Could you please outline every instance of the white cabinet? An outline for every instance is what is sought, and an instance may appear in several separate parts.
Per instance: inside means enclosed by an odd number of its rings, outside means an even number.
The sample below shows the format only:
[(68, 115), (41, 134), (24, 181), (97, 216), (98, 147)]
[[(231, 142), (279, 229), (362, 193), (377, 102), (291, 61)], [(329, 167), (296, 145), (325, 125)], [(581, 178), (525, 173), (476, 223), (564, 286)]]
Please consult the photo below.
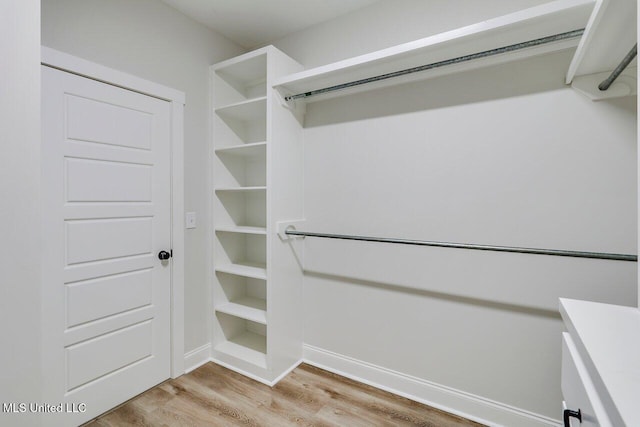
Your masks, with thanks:
[(275, 233), (275, 222), (302, 216), (302, 148), (299, 117), (281, 106), (271, 86), (275, 78), (299, 71), (302, 67), (277, 49), (269, 46), (223, 62), (211, 67), (213, 166), (213, 270), (212, 293), (214, 312), (212, 316), (213, 359), (221, 364), (267, 384), (271, 385), (299, 363), (302, 356), (301, 295), (302, 273), (297, 257), (296, 242), (282, 242)]
[(566, 299), (560, 299), (560, 310), (568, 332), (564, 333), (562, 339), (562, 365), (561, 384), (565, 411), (572, 411), (572, 416), (564, 416), (571, 427), (594, 427), (628, 427), (640, 425), (640, 416), (637, 411), (640, 400), (640, 310), (634, 307), (628, 307)]
[(602, 405), (596, 388), (593, 383), (584, 363), (569, 333), (564, 333), (562, 345), (562, 365), (561, 384), (564, 402), (563, 401), (564, 410), (579, 412), (578, 416), (569, 414), (565, 416), (569, 421), (571, 426), (599, 427), (612, 426)]

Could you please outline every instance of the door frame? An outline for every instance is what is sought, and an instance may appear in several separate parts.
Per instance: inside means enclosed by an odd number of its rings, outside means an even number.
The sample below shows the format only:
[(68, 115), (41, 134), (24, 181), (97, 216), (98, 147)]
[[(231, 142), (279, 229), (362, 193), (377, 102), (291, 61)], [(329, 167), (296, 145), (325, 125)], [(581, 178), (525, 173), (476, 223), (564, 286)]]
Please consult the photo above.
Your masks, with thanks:
[(184, 373), (184, 229), (183, 224), (184, 208), (184, 117), (185, 93), (177, 90), (56, 50), (41, 46), (41, 64), (50, 67), (166, 101), (171, 104), (170, 168), (171, 178), (171, 246), (173, 253), (171, 268), (171, 283), (170, 308), (171, 328), (170, 333), (171, 351), (171, 377), (176, 378)]

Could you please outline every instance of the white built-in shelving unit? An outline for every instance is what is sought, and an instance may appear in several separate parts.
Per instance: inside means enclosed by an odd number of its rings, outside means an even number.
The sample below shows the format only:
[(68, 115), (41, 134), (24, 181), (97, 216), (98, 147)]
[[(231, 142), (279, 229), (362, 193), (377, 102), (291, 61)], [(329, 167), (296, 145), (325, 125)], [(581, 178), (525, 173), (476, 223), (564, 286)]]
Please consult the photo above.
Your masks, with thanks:
[(268, 384), (273, 384), (284, 374), (297, 365), (302, 356), (302, 329), (300, 319), (301, 272), (295, 252), (289, 244), (281, 241), (275, 233), (275, 222), (302, 216), (302, 197), (301, 176), (302, 152), (299, 117), (280, 107), (271, 86), (275, 78), (299, 71), (301, 66), (278, 50), (269, 46), (215, 65), (211, 67), (213, 166), (213, 307), (212, 356), (216, 362)]

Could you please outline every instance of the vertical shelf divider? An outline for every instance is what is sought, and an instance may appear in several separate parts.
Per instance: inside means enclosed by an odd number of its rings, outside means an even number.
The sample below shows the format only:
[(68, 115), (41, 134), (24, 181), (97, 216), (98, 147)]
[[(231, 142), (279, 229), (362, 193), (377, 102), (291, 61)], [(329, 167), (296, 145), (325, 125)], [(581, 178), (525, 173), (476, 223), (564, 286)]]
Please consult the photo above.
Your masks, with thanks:
[(302, 285), (301, 248), (297, 242), (283, 242), (277, 236), (275, 223), (284, 219), (302, 216), (302, 119), (281, 105), (272, 86), (275, 79), (302, 70), (301, 66), (276, 48), (268, 46), (212, 66), (210, 70), (211, 86), (213, 219), (212, 236), (212, 357), (213, 361), (266, 384), (273, 385), (301, 361), (302, 354), (301, 289)]

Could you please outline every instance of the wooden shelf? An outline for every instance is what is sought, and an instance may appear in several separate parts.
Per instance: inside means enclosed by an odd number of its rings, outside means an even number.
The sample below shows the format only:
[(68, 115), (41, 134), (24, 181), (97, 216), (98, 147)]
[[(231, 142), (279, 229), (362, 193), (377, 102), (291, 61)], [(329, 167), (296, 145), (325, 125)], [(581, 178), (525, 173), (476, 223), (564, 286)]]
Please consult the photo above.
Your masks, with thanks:
[(252, 143), (221, 148), (216, 149), (215, 152), (218, 155), (225, 155), (243, 157), (255, 157), (266, 156), (266, 142), (258, 142), (256, 143)]
[(256, 121), (266, 121), (266, 96), (255, 98), (220, 107), (215, 109), (216, 114), (224, 119), (231, 119), (245, 122)]
[(267, 274), (266, 265), (257, 263), (247, 262), (237, 262), (232, 264), (224, 264), (216, 267), (215, 271), (232, 274), (240, 276), (259, 279), (266, 280), (267, 278)]
[(226, 341), (219, 343), (215, 348), (215, 350), (237, 358), (266, 369), (267, 365), (266, 350), (266, 337), (249, 331), (247, 331)]
[(218, 226), (214, 228), (216, 232), (221, 232), (240, 233), (245, 234), (266, 235), (267, 233), (266, 227), (244, 226)]
[[(274, 86), (283, 96), (297, 94), (445, 60), (548, 36), (585, 28), (594, 5), (594, 0), (558, 0), (549, 3), (472, 25), (378, 51), (286, 76), (276, 81)], [(347, 94), (473, 69), (574, 47), (578, 44), (579, 38), (574, 38), (486, 58), (470, 61), (347, 89), (307, 98), (306, 102), (313, 102)]]
[(215, 311), (224, 313), (244, 319), (265, 325), (267, 324), (266, 311), (266, 301), (262, 299), (244, 296), (234, 301), (222, 304), (216, 307)]

